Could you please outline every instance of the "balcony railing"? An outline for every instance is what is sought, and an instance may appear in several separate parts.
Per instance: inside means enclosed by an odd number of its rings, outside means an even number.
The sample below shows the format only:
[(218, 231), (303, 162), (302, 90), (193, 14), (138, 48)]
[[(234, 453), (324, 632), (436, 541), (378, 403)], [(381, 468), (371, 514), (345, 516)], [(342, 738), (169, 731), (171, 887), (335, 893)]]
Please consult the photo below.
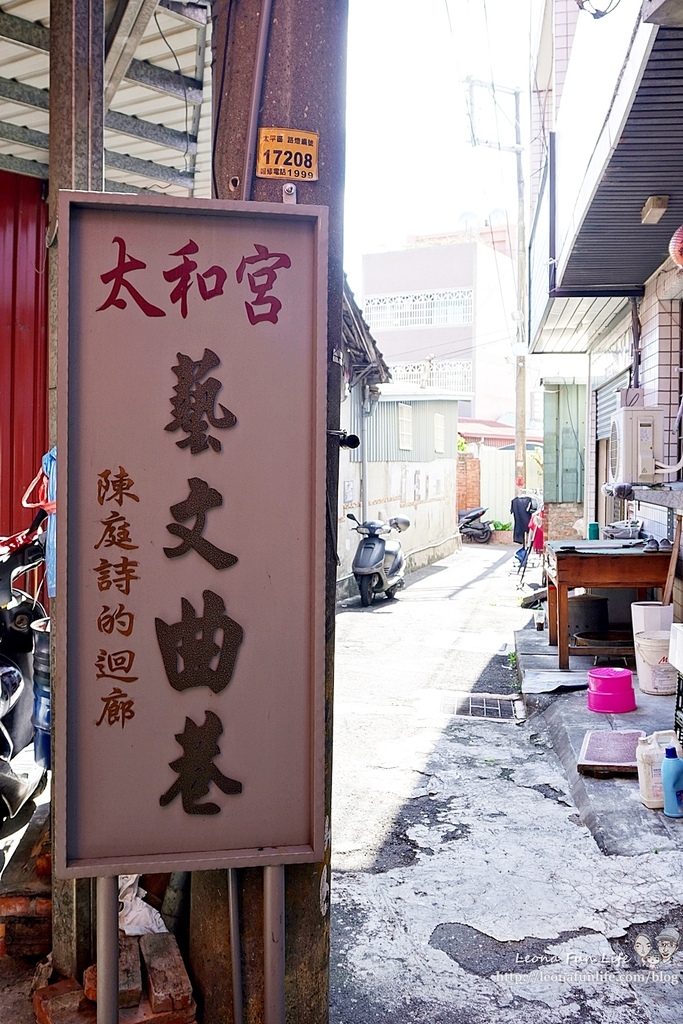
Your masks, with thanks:
[(465, 360), (459, 361), (437, 361), (428, 359), (420, 362), (393, 364), (390, 368), (393, 382), (409, 383), (423, 387), (433, 387), (441, 390), (463, 394), (471, 394), (473, 389), (472, 361)]

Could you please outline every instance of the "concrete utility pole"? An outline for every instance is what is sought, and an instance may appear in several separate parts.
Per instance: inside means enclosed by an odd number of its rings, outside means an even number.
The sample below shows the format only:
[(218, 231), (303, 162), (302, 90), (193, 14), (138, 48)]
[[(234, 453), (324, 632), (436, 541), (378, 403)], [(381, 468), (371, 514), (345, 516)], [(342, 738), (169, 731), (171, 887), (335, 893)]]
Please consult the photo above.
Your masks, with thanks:
[(515, 144), (518, 192), (517, 256), (517, 350), (515, 359), (515, 484), (518, 495), (522, 495), (526, 487), (526, 360), (527, 338), (526, 294), (527, 278), (527, 259), (525, 235), (525, 198), (520, 115), (520, 92), (517, 88), (514, 92), (515, 100)]
[[(339, 428), (343, 276), (342, 247), (344, 162), (345, 72), (347, 0), (312, 5), (309, 0), (213, 0), (213, 96), (214, 128), (213, 191), (217, 198), (326, 205), (329, 209), (328, 317), (328, 413), (326, 588), (326, 819), (329, 824), (331, 808), (331, 762), (338, 466), (339, 439), (328, 432)], [(191, 968), (200, 991), (205, 1024), (236, 1024), (242, 1002), (245, 1024), (259, 1024), (264, 1018), (263, 870), (251, 868), (232, 872), (213, 871), (193, 874), (191, 918)], [(324, 864), (286, 866), (285, 882), (286, 1018), (288, 1024), (324, 1024), (328, 1020), (330, 843), (327, 838)], [(319, 180), (290, 183), (277, 178), (254, 178), (254, 166), (258, 126), (319, 133)], [(228, 898), (232, 884), (239, 893), (242, 999), (234, 1000), (230, 971), (231, 956)], [(286, 424), (283, 424), (283, 458), (296, 458), (296, 452), (287, 452)]]
[[(103, 162), (104, 0), (50, 0), (50, 129), (49, 222), (47, 242), (49, 246), (49, 375), (50, 445), (56, 444), (57, 334), (57, 199), (59, 189), (103, 190)], [(60, 880), (53, 876), (53, 967), (59, 974), (80, 978), (84, 969), (94, 961), (94, 879)], [(52, 708), (55, 708), (54, 689), (57, 675), (53, 672)], [(52, 824), (53, 842), (58, 826), (53, 813)], [(64, 771), (63, 765), (53, 765), (53, 771)]]
[[(526, 362), (527, 340), (526, 296), (527, 290), (527, 258), (525, 232), (525, 187), (522, 155), (523, 151), (521, 133), (520, 108), (521, 90), (498, 86), (491, 82), (468, 79), (471, 119), (472, 145), (481, 145), (501, 151), (515, 153), (516, 159), (518, 201), (517, 228), (517, 297), (515, 363), (515, 486), (517, 495), (523, 494), (526, 488)], [(515, 143), (511, 146), (504, 145), (498, 140), (481, 139), (477, 136), (474, 124), (474, 88), (484, 89), (492, 94), (494, 105), (498, 102), (496, 93), (514, 96), (515, 118)]]

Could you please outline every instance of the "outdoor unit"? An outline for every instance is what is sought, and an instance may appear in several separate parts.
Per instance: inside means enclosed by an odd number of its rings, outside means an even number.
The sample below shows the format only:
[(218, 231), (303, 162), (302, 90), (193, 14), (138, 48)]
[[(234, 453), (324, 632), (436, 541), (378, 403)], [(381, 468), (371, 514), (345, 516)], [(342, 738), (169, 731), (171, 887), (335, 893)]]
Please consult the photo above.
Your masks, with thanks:
[(654, 483), (657, 479), (655, 472), (655, 460), (662, 460), (662, 424), (663, 410), (659, 408), (620, 408), (612, 414), (610, 434), (609, 465), (610, 483)]

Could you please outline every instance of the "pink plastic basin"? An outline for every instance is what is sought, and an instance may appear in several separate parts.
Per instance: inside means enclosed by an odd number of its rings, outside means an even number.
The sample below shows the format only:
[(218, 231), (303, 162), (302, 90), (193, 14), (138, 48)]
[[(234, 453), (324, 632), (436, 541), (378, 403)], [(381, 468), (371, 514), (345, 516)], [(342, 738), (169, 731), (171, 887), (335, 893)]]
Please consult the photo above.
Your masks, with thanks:
[(632, 674), (630, 670), (623, 668), (604, 667), (592, 669), (588, 673), (588, 684), (587, 705), (589, 710), (601, 713), (625, 713), (635, 710), (637, 706), (633, 687)]
[(619, 692), (633, 686), (632, 671), (626, 668), (614, 667), (597, 667), (588, 671), (588, 684), (590, 690), (610, 693)]

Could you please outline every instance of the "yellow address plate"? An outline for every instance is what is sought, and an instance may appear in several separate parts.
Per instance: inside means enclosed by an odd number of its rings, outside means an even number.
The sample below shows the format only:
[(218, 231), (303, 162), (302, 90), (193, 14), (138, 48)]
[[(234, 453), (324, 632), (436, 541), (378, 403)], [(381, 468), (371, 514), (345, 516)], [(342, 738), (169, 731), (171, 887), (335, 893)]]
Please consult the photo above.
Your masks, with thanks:
[(275, 128), (260, 128), (258, 132), (258, 142), (256, 166), (256, 176), (263, 178), (277, 178), (289, 180), (318, 180), (318, 133), (306, 132), (297, 129)]

